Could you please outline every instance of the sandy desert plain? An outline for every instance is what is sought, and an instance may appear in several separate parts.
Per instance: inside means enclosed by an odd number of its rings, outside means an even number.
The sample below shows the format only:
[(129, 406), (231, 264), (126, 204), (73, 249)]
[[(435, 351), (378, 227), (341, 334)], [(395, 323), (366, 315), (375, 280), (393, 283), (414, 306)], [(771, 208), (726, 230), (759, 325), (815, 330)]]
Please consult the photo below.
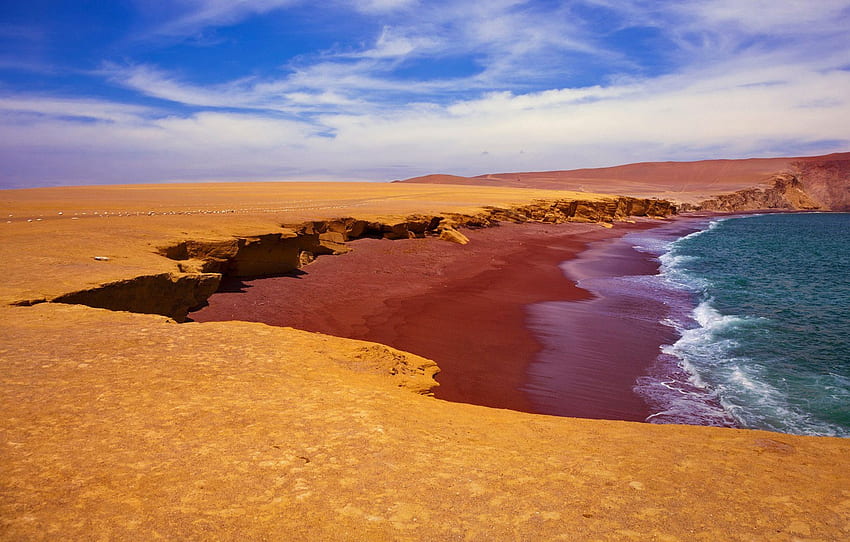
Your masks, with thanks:
[[(437, 366), (434, 361), (378, 344), (251, 322), (176, 322), (188, 308), (216, 289), (222, 272), (247, 275), (292, 269), (321, 253), (320, 262), (332, 261), (348, 238), (364, 235), (392, 238), (426, 235), (430, 244), (464, 239), (464, 227), (506, 217), (532, 221), (580, 220), (562, 227), (616, 234), (623, 227), (601, 228), (626, 210), (652, 215), (669, 214), (657, 199), (631, 203), (598, 194), (528, 188), (364, 183), (225, 183), (51, 188), (0, 192), (0, 302), (0, 401), (0, 538), (9, 540), (475, 540), (837, 541), (850, 539), (850, 440), (730, 429), (555, 417), (446, 401), (429, 396)], [(87, 307), (111, 302), (159, 315)], [(720, 192), (707, 186), (691, 188), (703, 198)], [(405, 282), (403, 270), (396, 276), (376, 275), (375, 280)]]

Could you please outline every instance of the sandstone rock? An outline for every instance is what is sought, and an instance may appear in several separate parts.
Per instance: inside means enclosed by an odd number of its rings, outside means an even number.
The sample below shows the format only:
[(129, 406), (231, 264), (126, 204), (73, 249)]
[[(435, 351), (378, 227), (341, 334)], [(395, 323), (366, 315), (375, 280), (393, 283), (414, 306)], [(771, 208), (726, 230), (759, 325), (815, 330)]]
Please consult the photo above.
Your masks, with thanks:
[(172, 246), (160, 248), (158, 252), (169, 259), (177, 260), (200, 259), (200, 260), (215, 259), (226, 260), (236, 255), (239, 247), (239, 240), (236, 239), (211, 241), (195, 240), (185, 241)]
[(409, 231), (407, 222), (383, 226), (383, 238), (394, 240), (401, 239), (407, 239), (415, 236), (415, 233)]
[(837, 155), (835, 159), (815, 160), (803, 160), (792, 163), (795, 175), (801, 183), (801, 188), (812, 201), (820, 205), (820, 208), (836, 211), (850, 211), (850, 159), (842, 159)]
[(422, 237), (428, 232), (432, 232), (438, 227), (442, 220), (442, 217), (434, 216), (414, 215), (409, 217), (408, 216), (407, 226), (408, 232), (411, 232), (418, 237)]
[(178, 268), (181, 273), (201, 273), (204, 266), (207, 263), (201, 260), (192, 259), (192, 260), (181, 261), (177, 263)]
[(249, 238), (240, 239), (236, 255), (229, 261), (228, 274), (237, 277), (244, 277), (281, 274), (292, 272), (299, 267), (299, 258), (303, 241), (296, 236), (290, 236), (282, 234), (270, 234)]
[(318, 244), (332, 254), (340, 254), (348, 252), (351, 250), (345, 243), (345, 235), (341, 233), (330, 231), (318, 235)]
[(768, 209), (808, 210), (821, 208), (821, 204), (815, 201), (803, 190), (803, 186), (798, 177), (790, 173), (776, 174), (771, 180), (772, 186), (765, 188), (756, 187), (738, 191), (731, 194), (726, 194), (701, 202), (700, 208), (704, 210), (721, 211), (734, 211)]
[(572, 217), (574, 221), (583, 222), (598, 222), (600, 219), (599, 207), (591, 202), (578, 202), (575, 213)]
[(306, 251), (301, 251), (299, 258), (299, 267), (303, 267), (303, 266), (307, 265), (315, 260), (315, 256), (312, 252)]
[(463, 245), (467, 244), (469, 241), (468, 237), (453, 228), (444, 228), (439, 235), (439, 239)]
[(353, 219), (347, 225), (346, 233), (349, 238), (359, 238), (365, 235), (368, 223), (363, 220), (357, 220)]

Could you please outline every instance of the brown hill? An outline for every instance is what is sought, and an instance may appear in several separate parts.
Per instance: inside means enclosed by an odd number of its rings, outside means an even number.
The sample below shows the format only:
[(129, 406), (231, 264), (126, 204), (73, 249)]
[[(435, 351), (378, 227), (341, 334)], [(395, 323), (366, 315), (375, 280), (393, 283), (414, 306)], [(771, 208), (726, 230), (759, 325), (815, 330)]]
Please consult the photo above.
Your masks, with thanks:
[[(709, 160), (690, 162), (645, 162), (612, 167), (556, 171), (487, 174), (474, 177), (462, 177), (450, 175), (431, 175), (409, 179), (400, 182), (436, 184), (461, 184), (485, 186), (508, 186), (518, 188), (539, 188), (624, 194), (637, 197), (656, 197), (696, 205), (718, 197), (746, 190), (756, 189), (755, 196), (749, 194), (746, 198), (748, 208), (786, 206), (797, 208), (799, 197), (785, 198), (784, 193), (761, 197), (760, 193), (775, 186), (778, 174), (791, 174), (807, 196), (801, 208), (850, 209), (850, 153), (838, 153), (829, 155), (812, 157), (762, 158), (734, 160)], [(731, 199), (726, 207), (734, 207), (736, 198)]]

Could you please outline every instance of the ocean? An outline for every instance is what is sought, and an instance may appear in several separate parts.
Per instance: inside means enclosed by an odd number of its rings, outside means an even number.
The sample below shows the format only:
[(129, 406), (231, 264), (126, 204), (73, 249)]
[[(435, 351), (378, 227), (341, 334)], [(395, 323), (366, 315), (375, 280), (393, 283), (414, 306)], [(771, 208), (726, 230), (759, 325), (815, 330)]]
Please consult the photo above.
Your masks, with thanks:
[(657, 257), (661, 261), (660, 274), (618, 278), (668, 306), (663, 324), (675, 330), (676, 339), (665, 345), (647, 375), (639, 378), (634, 389), (650, 406), (649, 422), (733, 426), (797, 434), (850, 437), (850, 213), (804, 213), (755, 215), (697, 220), (690, 224), (696, 231), (684, 237), (673, 227), (636, 232), (624, 238), (634, 249)]

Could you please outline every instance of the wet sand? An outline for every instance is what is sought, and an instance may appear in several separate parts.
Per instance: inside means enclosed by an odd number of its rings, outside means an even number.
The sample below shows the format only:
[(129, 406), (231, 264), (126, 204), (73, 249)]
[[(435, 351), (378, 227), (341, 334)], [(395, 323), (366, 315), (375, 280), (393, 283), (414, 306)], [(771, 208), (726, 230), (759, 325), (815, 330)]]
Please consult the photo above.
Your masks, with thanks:
[[(593, 295), (566, 279), (559, 264), (580, 255), (591, 243), (616, 239), (631, 231), (657, 226), (658, 222), (646, 221), (635, 224), (618, 224), (611, 230), (592, 224), (511, 224), (467, 232), (472, 243), (462, 246), (430, 239), (392, 241), (372, 239), (354, 241), (351, 254), (323, 257), (305, 268), (299, 275), (230, 282), (209, 300), (209, 305), (189, 316), (196, 321), (248, 320), (382, 343), (435, 360), (442, 369), (435, 395), (441, 399), (523, 411), (570, 416), (643, 420), (648, 415), (646, 407), (631, 389), (636, 379), (654, 359), (660, 341), (625, 322), (620, 334), (613, 331), (603, 312), (592, 318), (582, 315), (564, 330), (602, 339), (623, 354), (594, 359), (594, 369), (575, 382), (586, 389), (603, 390), (602, 399), (589, 402), (587, 394), (573, 390), (541, 401), (548, 391), (537, 383), (529, 388), (529, 370), (547, 343), (529, 325), (529, 308), (544, 302), (590, 300)], [(623, 256), (614, 267), (630, 273), (655, 272), (655, 263)], [(650, 342), (637, 350), (629, 340), (610, 341), (614, 337), (637, 336)]]
[[(588, 418), (644, 421), (653, 413), (646, 401), (633, 390), (639, 377), (645, 377), (659, 354), (660, 345), (673, 343), (677, 337), (675, 330), (661, 323), (668, 315), (669, 307), (646, 289), (628, 280), (633, 277), (658, 274), (659, 264), (654, 255), (636, 250), (627, 238), (621, 237), (593, 242), (574, 259), (564, 262), (561, 266), (566, 276), (594, 294), (590, 299), (577, 302), (544, 302), (529, 307), (528, 324), (543, 347), (529, 368), (529, 383), (526, 388), (534, 403), (535, 410), (549, 414)], [(683, 221), (672, 226), (683, 235), (693, 230)], [(672, 233), (671, 240), (680, 236)]]

